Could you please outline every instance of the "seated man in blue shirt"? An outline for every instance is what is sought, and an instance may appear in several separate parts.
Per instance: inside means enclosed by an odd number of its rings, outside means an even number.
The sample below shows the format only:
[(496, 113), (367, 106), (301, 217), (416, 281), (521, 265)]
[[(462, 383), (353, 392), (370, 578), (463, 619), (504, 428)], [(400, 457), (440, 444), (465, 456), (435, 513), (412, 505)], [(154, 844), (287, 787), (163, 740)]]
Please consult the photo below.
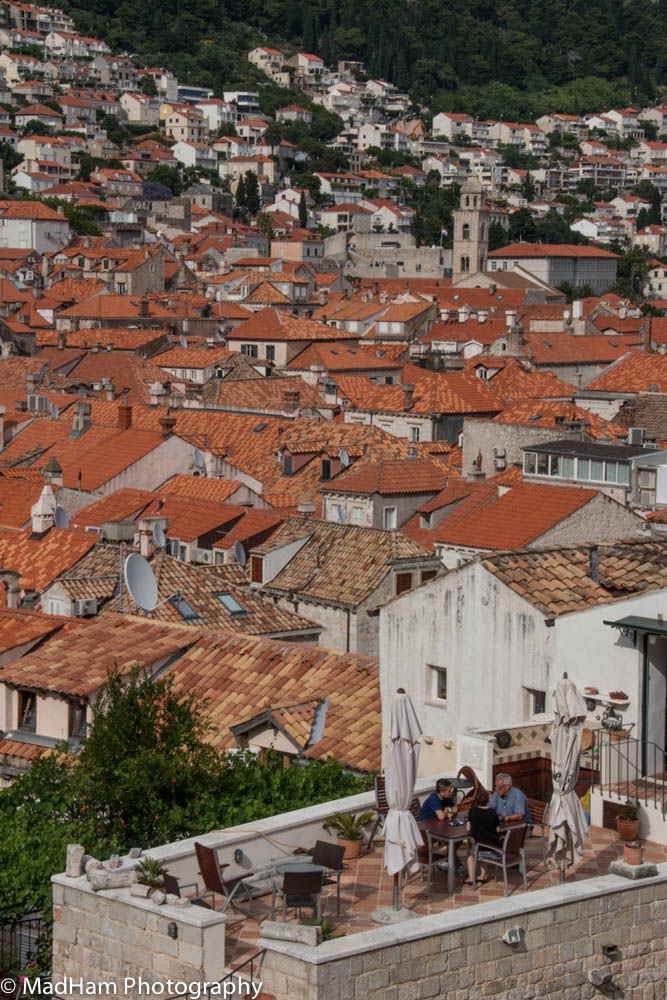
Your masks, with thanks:
[(439, 779), (436, 783), (436, 789), (423, 803), (418, 817), (418, 821), (436, 819), (441, 820), (445, 820), (445, 810), (455, 806), (455, 798), (453, 789), (450, 783), (443, 779)]
[(503, 823), (524, 822), (531, 828), (532, 820), (526, 796), (521, 790), (513, 786), (511, 776), (500, 772), (496, 777), (494, 785), (495, 791), (489, 800), (489, 806), (494, 809)]

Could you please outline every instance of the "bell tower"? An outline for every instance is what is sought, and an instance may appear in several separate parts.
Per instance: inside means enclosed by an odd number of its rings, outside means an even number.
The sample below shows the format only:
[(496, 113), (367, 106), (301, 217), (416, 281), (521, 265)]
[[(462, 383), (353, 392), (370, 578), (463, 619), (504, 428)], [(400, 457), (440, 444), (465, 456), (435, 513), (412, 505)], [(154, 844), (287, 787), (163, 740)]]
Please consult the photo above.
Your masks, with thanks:
[(470, 275), (484, 271), (487, 265), (489, 226), (489, 212), (484, 206), (483, 190), (481, 182), (477, 176), (473, 175), (467, 179), (462, 188), (459, 208), (452, 213), (454, 225), (453, 244), (453, 284), (455, 285)]

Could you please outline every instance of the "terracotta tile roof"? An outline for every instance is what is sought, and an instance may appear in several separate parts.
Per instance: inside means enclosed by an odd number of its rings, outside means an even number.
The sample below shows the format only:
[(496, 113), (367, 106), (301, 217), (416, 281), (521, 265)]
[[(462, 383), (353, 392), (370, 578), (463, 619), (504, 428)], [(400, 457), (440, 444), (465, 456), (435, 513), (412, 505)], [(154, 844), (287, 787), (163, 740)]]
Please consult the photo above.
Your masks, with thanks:
[[(131, 404), (139, 402), (147, 404), (150, 402), (149, 384), (166, 380), (164, 370), (152, 361), (147, 361), (125, 350), (90, 352), (68, 373), (71, 380), (80, 380), (88, 384), (100, 382), (105, 378), (112, 378), (116, 393), (128, 388), (128, 399)], [(104, 337), (104, 330), (99, 330), (99, 335)], [(157, 334), (152, 330), (153, 337)]]
[(67, 696), (86, 697), (98, 690), (106, 681), (109, 671), (116, 668), (125, 674), (135, 666), (148, 668), (181, 651), (196, 642), (198, 633), (119, 615), (109, 615), (84, 623), (73, 623), (24, 657), (3, 668), (2, 680), (5, 684), (30, 688)]
[(53, 752), (50, 748), (30, 743), (25, 743), (14, 740), (1, 739), (0, 742), (0, 757), (5, 758), (10, 758), (33, 761), (38, 759)]
[[(61, 573), (82, 558), (95, 543), (95, 535), (81, 533), (68, 529), (52, 527), (42, 538), (31, 538), (31, 528), (21, 531), (11, 531), (7, 529), (0, 529), (0, 565), (5, 569), (21, 573), (19, 584), (23, 590), (32, 590), (39, 593)], [(3, 592), (2, 597), (3, 604), (5, 596)]]
[[(134, 329), (105, 327), (106, 328), (84, 328), (66, 333), (66, 344), (72, 348), (89, 348), (96, 343), (100, 343), (106, 346), (111, 343), (116, 351), (133, 351), (154, 340), (169, 333), (168, 329)], [(37, 331), (36, 346), (56, 346), (58, 342), (58, 331), (51, 328), (47, 330)], [(156, 359), (151, 363), (155, 364)]]
[(625, 392), (644, 392), (648, 390), (660, 392), (667, 392), (667, 355), (634, 353), (615, 364), (611, 365), (594, 380), (586, 386), (586, 391)]
[(348, 333), (302, 317), (296, 317), (281, 310), (267, 308), (259, 311), (226, 336), (228, 341), (255, 339), (269, 341), (304, 341), (308, 342), (316, 340), (358, 340), (358, 335)]
[(169, 538), (176, 538), (184, 542), (192, 542), (206, 535), (213, 533), (219, 536), (244, 516), (247, 508), (236, 505), (215, 503), (210, 501), (172, 495), (157, 498), (154, 493), (154, 498), (142, 513), (142, 518), (159, 517), (167, 518), (168, 523), (165, 533)]
[[(667, 542), (657, 541), (625, 541), (497, 553), (484, 559), (482, 565), (518, 594), (530, 602), (547, 616), (552, 617), (626, 597), (630, 594), (667, 587)], [(590, 557), (592, 549), (598, 552), (599, 583), (590, 578)]]
[(323, 600), (350, 607), (356, 607), (374, 592), (390, 571), (388, 560), (410, 558), (417, 559), (429, 555), (426, 550), (397, 532), (337, 524), (332, 522), (296, 517), (290, 517), (268, 542), (252, 551), (266, 553), (298, 539), (308, 539), (282, 571), (265, 586), (266, 591), (300, 596), (304, 599)]
[(301, 377), (292, 376), (288, 377), (272, 377), (268, 379), (228, 380), (216, 379), (213, 385), (213, 393), (207, 397), (209, 401), (227, 407), (253, 409), (261, 413), (273, 410), (283, 412), (285, 408), (284, 395), (286, 391), (299, 393), (298, 407), (323, 407), (323, 400), (316, 387), (307, 382)]
[(588, 437), (598, 440), (604, 434), (615, 440), (620, 437), (625, 440), (627, 433), (623, 427), (615, 423), (603, 420), (595, 414), (581, 407), (571, 403), (540, 400), (521, 400), (509, 404), (493, 418), (495, 422), (530, 427), (562, 427), (563, 423), (570, 423), (576, 421), (584, 421), (583, 428)]
[(649, 440), (667, 440), (667, 394), (659, 393), (638, 394), (632, 399), (624, 402), (615, 417), (615, 424), (627, 429), (631, 427), (643, 427)]
[[(350, 371), (397, 370), (401, 367), (386, 356), (378, 357), (375, 350), (341, 344), (316, 343), (308, 346), (287, 364), (287, 368), (310, 370), (311, 366), (316, 365), (323, 366), (326, 372), (336, 373)], [(401, 354), (405, 351), (405, 345), (401, 345)]]
[[(101, 293), (84, 300), (62, 311), (59, 315), (64, 318), (89, 319), (134, 319), (140, 317), (141, 301), (140, 297), (109, 293), (105, 295)], [(160, 304), (149, 300), (148, 305), (148, 316), (152, 319), (174, 320), (174, 313)]]
[(518, 548), (529, 544), (594, 499), (598, 495), (596, 490), (546, 486), (524, 483), (511, 489), (476, 513), (455, 525), (451, 525), (448, 518), (442, 523), (436, 534), (436, 540), (445, 544), (467, 546), (480, 549), (497, 549)]
[(536, 364), (571, 364), (578, 363), (601, 364), (612, 362), (624, 356), (631, 347), (620, 336), (592, 335), (572, 336), (566, 333), (525, 333), (524, 338), (524, 348), (528, 357)]
[(550, 372), (527, 370), (515, 361), (511, 361), (490, 380), (491, 387), (506, 398), (521, 399), (569, 398), (575, 390), (574, 386), (558, 378)]
[(153, 356), (152, 360), (155, 365), (162, 368), (184, 368), (200, 369), (208, 367), (227, 358), (231, 352), (223, 345), (218, 345), (217, 349), (189, 347), (185, 348), (180, 347), (174, 348)]
[(375, 385), (365, 376), (337, 376), (336, 381), (340, 392), (350, 400), (357, 409), (378, 412), (403, 412), (416, 414), (469, 413), (495, 413), (502, 405), (501, 399), (489, 385), (469, 372), (450, 374), (428, 372), (414, 365), (404, 365), (401, 376), (402, 384), (414, 384), (413, 404), (407, 412), (404, 408), (404, 393), (401, 384), (389, 385)]
[(101, 528), (102, 522), (133, 519), (141, 513), (155, 498), (154, 493), (142, 490), (129, 488), (124, 488), (115, 491), (109, 495), (77, 511), (71, 520), (71, 527), (81, 530), (91, 527)]
[(42, 491), (42, 484), (41, 479), (35, 482), (19, 481), (0, 477), (0, 527), (5, 528), (21, 529), (30, 522), (32, 506), (37, 502)]
[(240, 480), (222, 479), (195, 475), (177, 474), (160, 487), (158, 492), (163, 496), (170, 495), (175, 495), (214, 502), (223, 503), (227, 500), (244, 485)]
[(376, 494), (385, 495), (423, 493), (441, 490), (447, 477), (446, 466), (424, 459), (408, 457), (403, 459), (385, 461), (372, 465), (366, 465), (336, 479), (331, 485), (321, 486), (321, 492), (351, 493), (369, 495)]
[[(618, 259), (618, 255), (612, 253), (593, 246), (585, 245), (544, 244), (516, 243), (489, 252), (489, 257), (495, 259), (504, 257), (525, 258), (557, 257), (578, 258), (576, 257), (595, 258)], [(502, 273), (497, 277), (502, 278)]]
[(224, 749), (236, 745), (230, 728), (270, 710), (280, 713), (278, 719), (287, 721), (288, 731), (303, 737), (305, 726), (296, 723), (296, 715), (307, 717), (312, 711), (312, 702), (316, 700), (325, 712), (323, 738), (307, 748), (306, 755), (321, 758), (332, 756), (342, 764), (362, 770), (379, 769), (381, 762), (381, 714), (378, 664), (375, 658), (350, 655), (304, 645), (257, 639), (230, 634), (205, 636), (170, 669), (177, 690), (208, 699), (207, 712), (214, 726), (214, 744)]
[(270, 281), (263, 281), (245, 297), (244, 303), (254, 304), (259, 303), (268, 305), (275, 304), (277, 305), (290, 304), (292, 300), (288, 296), (278, 289)]
[(17, 610), (4, 610), (0, 611), (0, 653), (4, 653), (19, 646), (42, 639), (45, 636), (62, 628), (66, 620), (61, 617), (49, 616), (34, 612)]
[(282, 517), (274, 511), (256, 508), (244, 508), (245, 512), (242, 518), (238, 521), (220, 538), (213, 543), (212, 549), (228, 549), (234, 546), (237, 541), (242, 544), (247, 554), (251, 548), (262, 543), (273, 534), (282, 521)]

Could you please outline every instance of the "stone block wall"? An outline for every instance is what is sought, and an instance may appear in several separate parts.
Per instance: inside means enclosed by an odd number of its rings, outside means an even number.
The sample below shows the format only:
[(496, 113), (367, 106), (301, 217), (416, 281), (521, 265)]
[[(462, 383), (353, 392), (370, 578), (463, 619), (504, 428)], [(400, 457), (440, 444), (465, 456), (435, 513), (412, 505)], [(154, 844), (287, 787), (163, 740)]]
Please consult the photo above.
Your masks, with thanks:
[[(291, 1000), (417, 1000), (438, 996), (452, 1000), (527, 1000), (548, 996), (552, 1000), (587, 1000), (600, 996), (621, 997), (625, 1000), (662, 1000), (667, 980), (667, 865), (660, 865), (660, 876), (643, 882), (628, 882), (618, 876), (605, 876), (516, 897), (510, 897), (340, 939), (310, 949), (262, 939), (259, 946), (267, 948), (261, 974), (264, 989)], [(503, 941), (503, 933), (514, 926), (521, 929), (521, 944), (512, 947)], [(588, 973), (611, 973), (611, 981), (600, 990), (591, 981)], [(603, 955), (602, 947), (615, 944), (618, 950), (610, 960)]]
[[(165, 984), (164, 997), (174, 996), (178, 991), (167, 987), (167, 981), (193, 983), (221, 980), (225, 966), (225, 916), (197, 906), (159, 905), (130, 895), (129, 888), (93, 892), (86, 878), (70, 878), (60, 874), (53, 879), (53, 981), (67, 979), (117, 983), (117, 996), (139, 997), (139, 986), (126, 985), (126, 979)], [(67, 996), (85, 995), (74, 987), (66, 992)], [(176, 937), (169, 936), (169, 924), (176, 926)]]

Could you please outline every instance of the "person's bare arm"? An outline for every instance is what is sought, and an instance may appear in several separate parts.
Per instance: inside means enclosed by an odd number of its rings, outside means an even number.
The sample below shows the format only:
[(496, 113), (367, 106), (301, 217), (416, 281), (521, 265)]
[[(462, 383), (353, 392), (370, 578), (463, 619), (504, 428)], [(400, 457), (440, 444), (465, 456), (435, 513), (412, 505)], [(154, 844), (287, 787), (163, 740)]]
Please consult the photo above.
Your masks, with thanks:
[(443, 810), (437, 810), (435, 811), (437, 819), (441, 821), (445, 820), (446, 816), (445, 811)]

